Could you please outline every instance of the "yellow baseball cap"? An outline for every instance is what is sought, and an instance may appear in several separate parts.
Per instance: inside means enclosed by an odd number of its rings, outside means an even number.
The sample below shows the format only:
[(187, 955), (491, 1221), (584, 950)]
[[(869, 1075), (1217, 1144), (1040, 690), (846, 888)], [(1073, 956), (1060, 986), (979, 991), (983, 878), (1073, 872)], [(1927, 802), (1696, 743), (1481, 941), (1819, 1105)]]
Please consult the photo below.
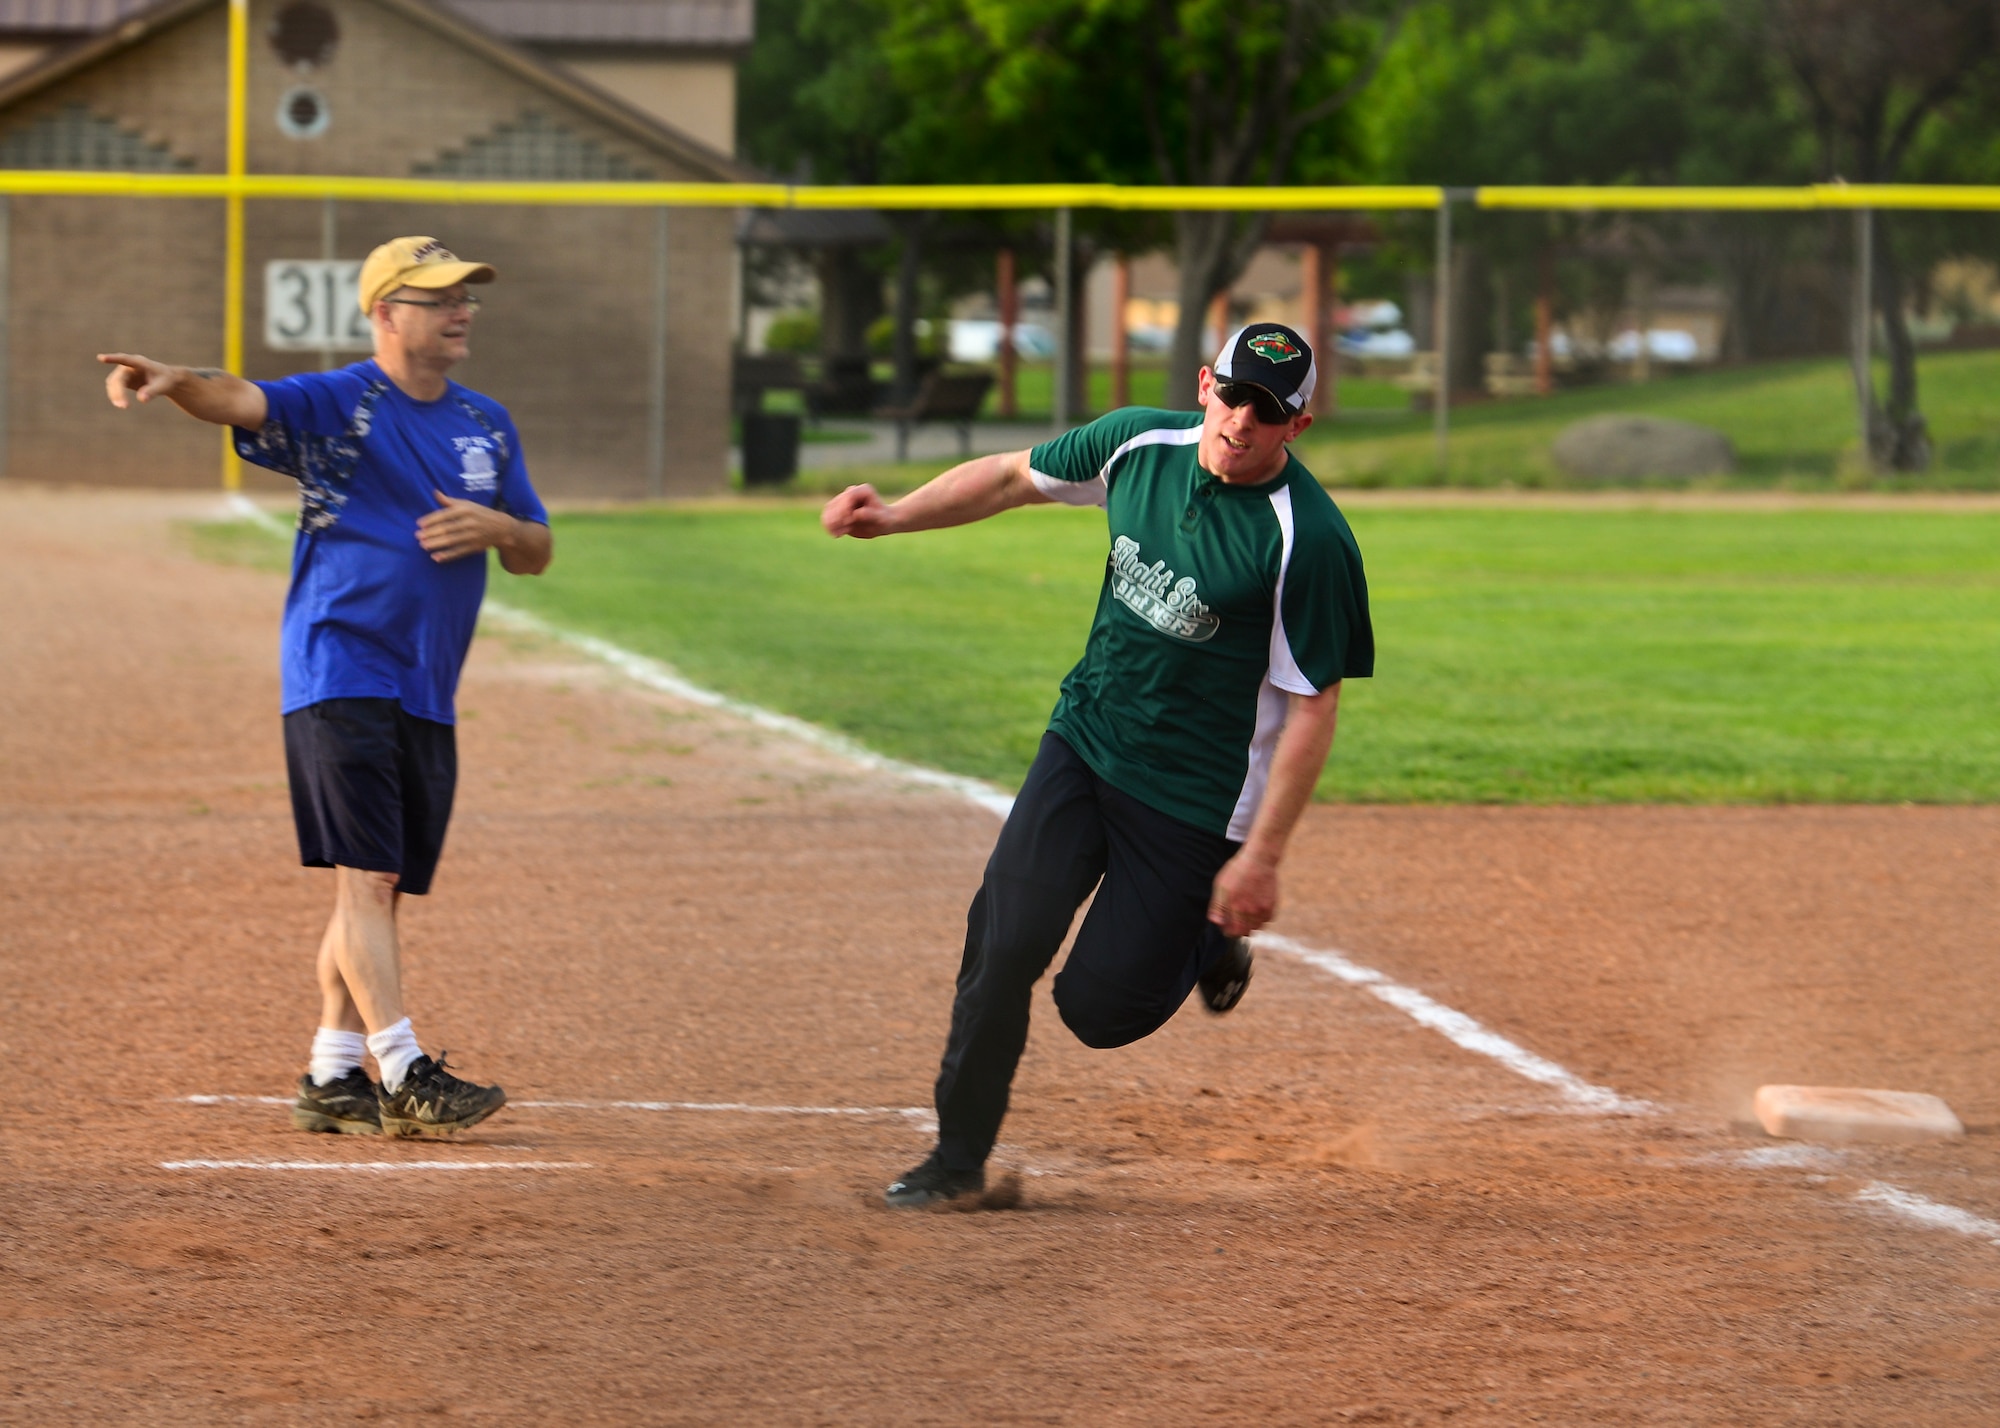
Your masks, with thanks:
[(377, 300), (403, 286), (431, 289), (445, 288), (461, 283), (484, 283), (493, 281), (498, 274), (490, 265), (461, 261), (437, 239), (425, 236), (399, 237), (374, 249), (363, 263), (358, 282), (358, 300), (361, 311), (370, 315)]

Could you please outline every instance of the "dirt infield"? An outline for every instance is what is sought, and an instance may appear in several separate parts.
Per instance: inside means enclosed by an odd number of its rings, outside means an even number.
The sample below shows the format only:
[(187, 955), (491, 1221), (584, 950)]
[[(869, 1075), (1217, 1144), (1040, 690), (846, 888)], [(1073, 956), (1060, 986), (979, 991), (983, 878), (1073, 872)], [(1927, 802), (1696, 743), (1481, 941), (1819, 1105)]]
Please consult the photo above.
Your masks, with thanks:
[[(2000, 1394), (2000, 1243), (1917, 1223), (1861, 1196), (1881, 1184), (2000, 1220), (2000, 1002), (1994, 941), (2000, 810), (1902, 808), (1499, 810), (1316, 808), (1308, 815), (1278, 932), (1346, 955), (1658, 1113), (1599, 1116), (1424, 1027), (1368, 990), (1268, 949), (1241, 1010), (1221, 1020), (1191, 1009), (1137, 1048), (1093, 1054), (1070, 1040), (1043, 999), (999, 1159), (1023, 1177), (1019, 1209), (979, 1213), (888, 1212), (880, 1186), (919, 1156), (964, 909), (995, 827), (989, 814), (640, 690), (548, 642), (483, 634), (462, 689), (462, 800), (435, 894), (408, 911), (409, 989), (419, 1035), (516, 1103), (461, 1145), (300, 1136), (277, 1103), (187, 1097), (282, 1097), (300, 1070), (317, 1008), (310, 972), (329, 882), (294, 865), (275, 708), (279, 576), (199, 563), (170, 531), (192, 500), (0, 491), (0, 962), (12, 992), (0, 1028), (0, 1420), (25, 1423), (418, 1421), (613, 1423), (1988, 1423)], [(1743, 1125), (1751, 1089), (1773, 1079), (1936, 1090), (1972, 1128), (1947, 1147), (1824, 1153), (1787, 1149)]]

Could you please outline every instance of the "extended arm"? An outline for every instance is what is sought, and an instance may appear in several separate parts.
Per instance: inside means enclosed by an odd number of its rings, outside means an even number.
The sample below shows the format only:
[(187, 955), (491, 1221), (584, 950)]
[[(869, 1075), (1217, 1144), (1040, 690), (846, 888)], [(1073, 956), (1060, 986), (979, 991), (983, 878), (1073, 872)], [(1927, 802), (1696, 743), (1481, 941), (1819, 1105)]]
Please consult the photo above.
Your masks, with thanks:
[(989, 455), (959, 464), (892, 504), (885, 503), (870, 485), (851, 486), (828, 502), (822, 513), (822, 526), (835, 538), (845, 535), (865, 539), (883, 535), (942, 528), (974, 522), (1022, 505), (1048, 502), (1029, 476), (1027, 450)]
[(220, 369), (173, 366), (136, 354), (98, 354), (98, 361), (113, 367), (106, 380), (107, 396), (114, 407), (127, 410), (134, 396), (142, 404), (164, 395), (193, 417), (217, 424), (255, 430), (263, 426), (269, 409), (264, 392), (254, 384)]
[(1318, 781), (1334, 737), (1340, 686), (1337, 682), (1314, 696), (1290, 694), (1287, 718), (1275, 749), (1265, 797), (1242, 847), (1216, 875), (1208, 918), (1230, 936), (1244, 936), (1266, 925), (1275, 914), (1278, 900), (1278, 871), (1288, 840)]

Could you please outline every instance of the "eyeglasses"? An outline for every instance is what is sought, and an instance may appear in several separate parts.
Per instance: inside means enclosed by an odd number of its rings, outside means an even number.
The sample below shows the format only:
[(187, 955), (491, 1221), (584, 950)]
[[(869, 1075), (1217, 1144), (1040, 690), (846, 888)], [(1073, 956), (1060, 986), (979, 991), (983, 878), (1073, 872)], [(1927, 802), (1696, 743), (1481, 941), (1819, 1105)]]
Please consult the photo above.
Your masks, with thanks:
[(1269, 425), (1285, 424), (1293, 415), (1275, 395), (1267, 389), (1255, 383), (1217, 380), (1212, 387), (1213, 394), (1227, 407), (1234, 409), (1250, 403), (1258, 422)]
[(475, 295), (467, 295), (460, 298), (437, 300), (421, 300), (390, 298), (385, 298), (381, 300), (388, 303), (428, 308), (463, 311), (469, 313), (476, 312), (482, 304), (482, 299)]

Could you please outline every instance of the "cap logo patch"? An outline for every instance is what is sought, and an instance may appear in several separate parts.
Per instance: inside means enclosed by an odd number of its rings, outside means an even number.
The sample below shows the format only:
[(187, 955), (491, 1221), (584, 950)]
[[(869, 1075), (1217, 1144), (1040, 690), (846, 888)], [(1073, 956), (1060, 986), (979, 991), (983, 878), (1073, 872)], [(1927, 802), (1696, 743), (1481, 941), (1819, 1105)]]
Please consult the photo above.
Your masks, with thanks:
[(411, 256), (411, 262), (419, 264), (434, 260), (443, 261), (456, 261), (455, 256), (440, 241), (432, 240), (415, 249)]
[(1267, 331), (1248, 338), (1245, 345), (1254, 353), (1275, 364), (1283, 363), (1305, 355), (1281, 333)]

